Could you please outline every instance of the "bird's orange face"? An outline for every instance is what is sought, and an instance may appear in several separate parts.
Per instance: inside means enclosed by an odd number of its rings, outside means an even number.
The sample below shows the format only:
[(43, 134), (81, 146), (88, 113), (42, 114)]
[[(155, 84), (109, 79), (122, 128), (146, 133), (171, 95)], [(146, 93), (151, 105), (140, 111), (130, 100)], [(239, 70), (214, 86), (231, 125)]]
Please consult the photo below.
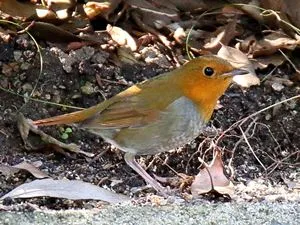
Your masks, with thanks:
[(180, 69), (184, 71), (180, 76), (180, 84), (179, 84), (182, 88), (183, 94), (194, 102), (202, 113), (203, 119), (207, 121), (209, 120), (213, 111), (217, 101), (226, 90), (230, 84), (233, 76), (245, 73), (245, 71), (235, 69), (233, 66), (226, 61), (215, 56), (204, 56), (197, 59), (194, 59), (185, 65)]

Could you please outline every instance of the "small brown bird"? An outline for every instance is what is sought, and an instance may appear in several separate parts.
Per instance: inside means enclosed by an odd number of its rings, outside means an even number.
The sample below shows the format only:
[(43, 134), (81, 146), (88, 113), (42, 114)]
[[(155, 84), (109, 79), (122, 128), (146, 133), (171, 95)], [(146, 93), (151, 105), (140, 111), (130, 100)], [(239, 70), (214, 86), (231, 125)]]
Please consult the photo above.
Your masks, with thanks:
[(85, 129), (100, 136), (106, 141), (112, 144), (125, 152), (125, 160), (128, 165), (140, 175), (154, 188), (159, 192), (166, 196), (164, 188), (143, 169), (135, 160), (135, 155), (148, 155), (168, 151), (188, 143), (197, 137), (205, 125), (209, 120), (216, 105), (218, 99), (223, 94), (230, 84), (234, 75), (240, 75), (248, 73), (245, 70), (233, 68), (233, 66), (226, 61), (215, 56), (204, 56), (194, 59), (179, 68), (167, 73), (158, 76), (133, 86), (111, 98), (87, 109), (80, 111), (45, 119), (34, 121), (33, 124), (41, 126), (64, 124), (75, 124), (80, 128)]

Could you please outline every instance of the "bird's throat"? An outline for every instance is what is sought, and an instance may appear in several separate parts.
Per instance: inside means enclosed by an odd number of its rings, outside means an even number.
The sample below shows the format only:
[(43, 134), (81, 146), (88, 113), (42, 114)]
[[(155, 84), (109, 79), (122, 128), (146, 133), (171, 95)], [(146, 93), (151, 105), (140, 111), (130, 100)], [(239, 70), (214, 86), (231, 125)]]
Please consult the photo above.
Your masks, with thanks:
[(230, 83), (230, 81), (228, 82), (224, 82), (220, 84), (213, 86), (209, 83), (194, 85), (186, 86), (184, 89), (184, 95), (195, 103), (204, 121), (208, 122), (216, 106), (218, 100), (224, 93), (228, 87)]

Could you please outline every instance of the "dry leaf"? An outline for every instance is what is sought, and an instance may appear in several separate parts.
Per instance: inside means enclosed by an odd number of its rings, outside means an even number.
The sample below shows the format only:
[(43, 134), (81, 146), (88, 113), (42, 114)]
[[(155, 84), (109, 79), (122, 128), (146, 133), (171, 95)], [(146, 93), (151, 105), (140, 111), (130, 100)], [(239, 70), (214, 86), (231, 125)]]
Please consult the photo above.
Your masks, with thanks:
[(112, 26), (109, 24), (108, 23), (106, 30), (111, 36), (113, 40), (121, 46), (123, 46), (127, 47), (131, 49), (131, 51), (136, 51), (137, 49), (137, 45), (135, 41), (129, 33), (121, 28), (120, 27)]
[(49, 175), (48, 175), (44, 172), (40, 170), (35, 166), (29, 163), (25, 162), (22, 162), (18, 164), (13, 166), (12, 167), (28, 171), (30, 173), (35, 177), (40, 179), (49, 177)]
[(185, 33), (183, 28), (182, 27), (178, 27), (174, 32), (173, 36), (176, 41), (181, 44), (183, 43), (186, 37), (186, 33)]
[(20, 170), (24, 170), (30, 173), (35, 177), (40, 179), (49, 177), (49, 175), (38, 169), (37, 166), (34, 165), (26, 162), (22, 162), (18, 164), (13, 166), (8, 165), (0, 164), (0, 171), (3, 175), (7, 177), (11, 176), (16, 173), (20, 171)]
[(204, 168), (200, 170), (199, 174), (196, 176), (194, 181), (191, 187), (191, 191), (193, 196), (196, 196), (207, 193), (214, 190), (215, 191), (219, 193), (224, 195), (225, 194), (229, 195), (229, 196), (233, 194), (233, 185), (231, 181), (224, 175), (223, 168), (223, 164), (221, 156), (221, 151), (219, 150), (215, 150), (215, 155), (212, 161), (209, 165)]
[(111, 203), (118, 203), (128, 201), (131, 199), (126, 196), (115, 193), (105, 189), (89, 183), (77, 180), (61, 180), (45, 179), (40, 180), (36, 180), (29, 183), (22, 184), (16, 188), (0, 198), (0, 199), (4, 199), (8, 197), (13, 198), (29, 198), (46, 196), (50, 197), (71, 199), (74, 200), (87, 199), (100, 200), (105, 201)]
[(282, 65), (285, 61), (286, 60), (284, 56), (281, 54), (272, 54), (272, 55), (260, 57), (253, 59), (251, 59), (251, 61), (255, 69), (256, 68), (263, 69), (268, 67), (269, 65), (278, 66)]
[(20, 171), (20, 169), (15, 168), (11, 166), (3, 164), (0, 164), (0, 174), (4, 175), (5, 177), (9, 177), (14, 175), (16, 173)]
[(236, 19), (234, 19), (234, 20), (227, 24), (227, 25), (220, 27), (212, 34), (212, 39), (211, 37), (208, 41), (206, 40), (207, 43), (203, 46), (205, 50), (208, 50), (212, 52), (212, 53), (216, 53), (221, 47), (221, 43), (224, 45), (228, 45), (231, 40), (238, 34), (236, 31)]
[(62, 43), (76, 41), (85, 41), (84, 39), (75, 35), (70, 32), (66, 31), (66, 30), (54, 25), (50, 23), (42, 22), (34, 22), (33, 24), (25, 23), (25, 25), (29, 25), (28, 30), (31, 34), (32, 34), (37, 38), (45, 40), (52, 42), (58, 42)]
[(74, 11), (74, 7), (76, 6), (76, 0), (48, 0), (47, 3), (48, 9), (51, 9), (56, 15), (58, 19), (64, 20), (70, 17), (73, 11)]
[(36, 9), (41, 8), (46, 8), (43, 6), (37, 6), (28, 2), (22, 2), (15, 0), (1, 0), (0, 3), (0, 11), (1, 11), (10, 16), (18, 19), (25, 20), (30, 17), (36, 14)]
[(83, 7), (84, 10), (86, 14), (89, 19), (93, 19), (99, 15), (106, 15), (111, 9), (111, 3), (109, 2), (102, 2), (88, 1)]
[(254, 68), (252, 64), (246, 55), (237, 49), (228, 46), (222, 45), (221, 49), (218, 51), (217, 55), (222, 58), (225, 59), (231, 63), (234, 67), (243, 69), (248, 71), (249, 73), (245, 75), (238, 75), (233, 77), (233, 80), (239, 85), (243, 87), (249, 87), (253, 85), (259, 85), (260, 81), (256, 75)]
[(131, 65), (135, 64), (139, 64), (138, 60), (134, 57), (133, 52), (128, 49), (128, 48), (121, 47), (117, 49), (117, 53), (118, 57), (121, 62), (131, 64)]
[[(266, 24), (272, 28), (275, 27), (275, 28), (280, 27), (284, 32), (293, 37), (297, 36), (297, 31), (290, 25), (292, 25), (299, 28), (300, 24), (300, 17), (299, 13), (300, 1), (298, 0), (260, 0), (261, 7), (267, 9), (269, 9), (275, 11), (271, 14), (269, 10), (267, 13), (263, 14), (263, 18), (265, 23)], [(275, 14), (276, 11), (276, 16)]]
[(272, 33), (265, 36), (262, 39), (258, 40), (253, 36), (251, 36), (247, 38), (237, 46), (241, 51), (246, 52), (253, 55), (253, 59), (254, 58), (261, 56), (266, 56), (271, 55), (278, 51), (278, 49), (283, 49), (294, 50), (300, 42), (299, 40), (296, 40), (291, 38), (283, 33), (277, 32), (276, 33)]

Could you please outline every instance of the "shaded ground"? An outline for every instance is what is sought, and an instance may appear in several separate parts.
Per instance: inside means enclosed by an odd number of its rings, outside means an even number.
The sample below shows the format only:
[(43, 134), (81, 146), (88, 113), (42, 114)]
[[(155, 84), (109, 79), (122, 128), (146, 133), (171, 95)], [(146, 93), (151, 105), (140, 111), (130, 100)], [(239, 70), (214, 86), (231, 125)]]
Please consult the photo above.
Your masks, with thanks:
[[(2, 46), (7, 54), (1, 60), (1, 65), (17, 61), (16, 72), (8, 73), (1, 75), (1, 86), (21, 95), (30, 94), (36, 84), (32, 97), (54, 102), (81, 107), (88, 107), (114, 95), (132, 84), (154, 76), (170, 69), (170, 64), (137, 64), (131, 65), (114, 60), (116, 56), (114, 52), (107, 53), (92, 47), (86, 48), (87, 54), (78, 52), (78, 60), (72, 64), (72, 73), (66, 73), (57, 55), (62, 56), (58, 49), (45, 48), (43, 56), (43, 74), (39, 77), (39, 63), (33, 43), (23, 34), (10, 46)], [(275, 198), (269, 200), (300, 200), (298, 191), (290, 185), (299, 182), (300, 134), (300, 102), (292, 101), (266, 111), (248, 120), (242, 127), (255, 154), (249, 148), (243, 139), (239, 128), (234, 128), (225, 135), (217, 145), (224, 149), (223, 161), (230, 176), (230, 169), (228, 165), (231, 159), (234, 173), (234, 182), (237, 186), (237, 193), (236, 200), (261, 201), (267, 195)], [(25, 104), (23, 98), (0, 90), (0, 162), (12, 165), (25, 160), (30, 162), (41, 161), (42, 165), (40, 168), (54, 178), (78, 179), (110, 188), (117, 192), (129, 195), (144, 196), (149, 190), (133, 193), (132, 187), (139, 187), (144, 185), (144, 181), (125, 164), (120, 151), (103, 142), (101, 138), (75, 128), (66, 142), (73, 142), (81, 145), (83, 150), (95, 153), (97, 156), (93, 159), (87, 159), (81, 156), (72, 155), (68, 157), (57, 153), (53, 153), (53, 149), (42, 147), (37, 151), (29, 151), (25, 150), (17, 128), (15, 116), (19, 109), (25, 116), (34, 120), (71, 111), (56, 106), (30, 101)], [(181, 174), (196, 175), (199, 171), (200, 162), (197, 157), (202, 157), (207, 161), (211, 159), (211, 152), (205, 152), (211, 143), (225, 130), (235, 122), (272, 104), (299, 94), (300, 90), (299, 85), (286, 86), (281, 90), (274, 90), (270, 81), (272, 77), (268, 77), (260, 86), (244, 90), (236, 86), (231, 87), (221, 99), (221, 108), (215, 112), (210, 126), (214, 126), (218, 132), (210, 137), (202, 135), (192, 143), (169, 153), (163, 153), (157, 156), (142, 157), (140, 161), (142, 165), (149, 166), (148, 170), (160, 176), (175, 176), (170, 167)], [(26, 209), (29, 203), (34, 203), (39, 207), (51, 209), (72, 208), (84, 208), (97, 207), (99, 203), (92, 201), (75, 201), (47, 198), (25, 200), (7, 200), (2, 203), (16, 209)], [(34, 178), (23, 172), (8, 178), (0, 174), (0, 196), (4, 194), (21, 184)], [(58, 138), (62, 136), (58, 127), (48, 127), (43, 131)], [(279, 68), (277, 74), (290, 72), (288, 68)], [(269, 70), (261, 72), (262, 79)], [(256, 155), (261, 163), (257, 162)]]

